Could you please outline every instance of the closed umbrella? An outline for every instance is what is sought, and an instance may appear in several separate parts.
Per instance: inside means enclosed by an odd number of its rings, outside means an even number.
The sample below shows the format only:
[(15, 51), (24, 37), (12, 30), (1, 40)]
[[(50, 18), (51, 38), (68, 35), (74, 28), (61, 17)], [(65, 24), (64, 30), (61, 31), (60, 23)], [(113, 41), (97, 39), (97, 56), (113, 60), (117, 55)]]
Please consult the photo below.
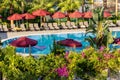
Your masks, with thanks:
[(18, 38), (18, 39), (11, 42), (10, 45), (17, 47), (29, 47), (29, 52), (31, 55), (31, 46), (35, 46), (37, 43), (37, 41), (36, 40), (25, 37), (22, 37)]
[(70, 47), (74, 47), (74, 48), (78, 47), (82, 47), (82, 44), (79, 42), (72, 39), (67, 39), (59, 41), (57, 43), (64, 46)]

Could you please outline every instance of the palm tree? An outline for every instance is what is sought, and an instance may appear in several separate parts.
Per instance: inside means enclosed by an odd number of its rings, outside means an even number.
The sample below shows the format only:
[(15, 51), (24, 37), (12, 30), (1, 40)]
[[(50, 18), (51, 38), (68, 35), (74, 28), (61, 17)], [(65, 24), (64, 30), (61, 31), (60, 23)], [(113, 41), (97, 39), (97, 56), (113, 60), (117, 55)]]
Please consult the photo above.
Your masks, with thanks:
[(21, 2), (25, 3), (24, 2), (26, 1), (22, 0), (2, 0), (0, 8), (1, 7), (4, 11), (5, 9), (9, 10), (9, 14), (13, 14), (16, 9), (17, 11), (19, 11), (17, 10), (22, 11)]
[(43, 9), (47, 10), (51, 12), (54, 12), (54, 10), (53, 6), (56, 4), (57, 0), (52, 0), (54, 1), (48, 0), (40, 0), (42, 1), (38, 0), (33, 0), (32, 5), (31, 4), (32, 8), (28, 11), (31, 12), (38, 9)]
[(60, 4), (59, 2), (58, 6), (61, 10), (63, 12), (68, 12), (69, 13), (79, 9), (82, 4), (83, 4), (83, 0), (60, 0)]

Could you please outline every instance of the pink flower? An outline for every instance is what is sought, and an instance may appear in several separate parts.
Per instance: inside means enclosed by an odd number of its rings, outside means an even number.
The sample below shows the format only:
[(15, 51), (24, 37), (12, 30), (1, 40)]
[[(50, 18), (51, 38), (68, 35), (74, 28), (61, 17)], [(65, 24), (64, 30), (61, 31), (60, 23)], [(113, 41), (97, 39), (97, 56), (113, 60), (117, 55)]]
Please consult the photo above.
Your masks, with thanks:
[(56, 70), (57, 74), (61, 77), (68, 77), (68, 71), (66, 66), (65, 66), (61, 68), (57, 68)]
[(84, 59), (86, 56), (84, 52), (81, 53), (81, 54)]
[(63, 56), (67, 59), (68, 59), (69, 51), (66, 51), (65, 55)]
[(111, 59), (109, 58), (114, 58), (114, 55), (105, 53), (104, 55), (103, 53), (104, 58), (107, 60)]
[(103, 51), (105, 48), (105, 46), (102, 46), (98, 49), (101, 51)]

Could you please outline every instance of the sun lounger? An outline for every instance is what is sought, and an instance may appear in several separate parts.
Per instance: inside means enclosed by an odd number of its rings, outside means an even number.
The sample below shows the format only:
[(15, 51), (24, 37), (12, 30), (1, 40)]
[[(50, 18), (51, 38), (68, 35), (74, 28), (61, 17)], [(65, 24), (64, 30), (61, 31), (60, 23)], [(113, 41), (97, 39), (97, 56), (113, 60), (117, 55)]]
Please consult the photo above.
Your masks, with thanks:
[(71, 22), (71, 27), (72, 25), (73, 29), (77, 29), (77, 25), (76, 27), (75, 22)]
[[(15, 24), (12, 24), (10, 25), (13, 30), (15, 28)], [(17, 25), (16, 27), (18, 27)]]
[(84, 23), (85, 27), (88, 27), (88, 22), (86, 20)]
[(45, 47), (47, 46), (34, 46), (34, 48), (39, 49), (41, 51), (47, 48)]
[(3, 32), (4, 30), (2, 25), (0, 25), (0, 32)]
[(30, 31), (35, 31), (34, 27), (32, 26), (34, 25), (29, 23), (29, 27)]
[(52, 24), (53, 23), (48, 23), (48, 26), (50, 30), (54, 30), (55, 29)]
[(43, 23), (43, 29), (45, 30), (49, 30), (49, 28), (47, 24), (48, 23)]
[(37, 23), (34, 23), (33, 25), (35, 30), (37, 31), (41, 30), (40, 29)]
[(5, 31), (9, 31), (9, 28), (8, 30), (7, 25), (2, 25), (3, 27), (4, 32)]
[(66, 25), (69, 29), (73, 29), (72, 25), (71, 27), (71, 22), (67, 21)]
[(61, 29), (59, 28), (57, 23), (53, 23), (53, 27), (57, 30)]
[(61, 24), (63, 28), (64, 29), (68, 29), (68, 28), (65, 23), (62, 22)]
[(109, 25), (109, 27), (116, 27), (116, 23), (115, 25), (112, 21)]
[(117, 26), (120, 27), (120, 20), (117, 20)]
[(24, 24), (20, 24), (20, 29), (21, 27), (22, 31), (26, 31), (26, 29)]
[(82, 23), (84, 22), (79, 22), (80, 27), (82, 28), (86, 28), (86, 26)]

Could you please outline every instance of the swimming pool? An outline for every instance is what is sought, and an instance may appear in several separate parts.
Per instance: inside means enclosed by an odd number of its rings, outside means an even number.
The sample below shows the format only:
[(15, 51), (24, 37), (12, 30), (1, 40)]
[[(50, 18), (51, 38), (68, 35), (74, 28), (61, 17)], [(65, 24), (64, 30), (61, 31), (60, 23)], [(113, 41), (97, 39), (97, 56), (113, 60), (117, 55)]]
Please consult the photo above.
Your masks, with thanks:
[[(41, 46), (41, 49), (39, 49), (34, 47), (33, 46), (31, 50), (32, 54), (49, 54), (51, 50), (52, 45), (53, 47), (53, 43), (54, 39), (56, 41), (67, 39), (67, 38), (76, 40), (77, 41), (82, 43), (82, 47), (77, 48), (75, 49), (68, 47), (66, 47), (66, 50), (73, 50), (77, 52), (79, 52), (84, 49), (88, 46), (89, 46), (89, 42), (85, 41), (85, 38), (89, 36), (89, 35), (93, 35), (91, 34), (85, 35), (85, 33), (64, 33), (60, 34), (53, 34), (39, 35), (29, 35), (26, 37), (37, 40), (38, 42), (37, 46)], [(23, 48), (17, 47), (16, 50), (18, 53), (24, 53), (28, 54), (29, 53), (28, 50), (29, 52), (28, 48)], [(18, 38), (17, 36), (16, 38), (12, 38), (7, 40), (3, 42), (3, 47), (4, 47), (10, 43), (12, 41)], [(111, 34), (115, 35), (116, 33), (116, 37), (120, 37), (120, 31), (115, 31)], [(43, 47), (45, 48), (42, 48)]]

